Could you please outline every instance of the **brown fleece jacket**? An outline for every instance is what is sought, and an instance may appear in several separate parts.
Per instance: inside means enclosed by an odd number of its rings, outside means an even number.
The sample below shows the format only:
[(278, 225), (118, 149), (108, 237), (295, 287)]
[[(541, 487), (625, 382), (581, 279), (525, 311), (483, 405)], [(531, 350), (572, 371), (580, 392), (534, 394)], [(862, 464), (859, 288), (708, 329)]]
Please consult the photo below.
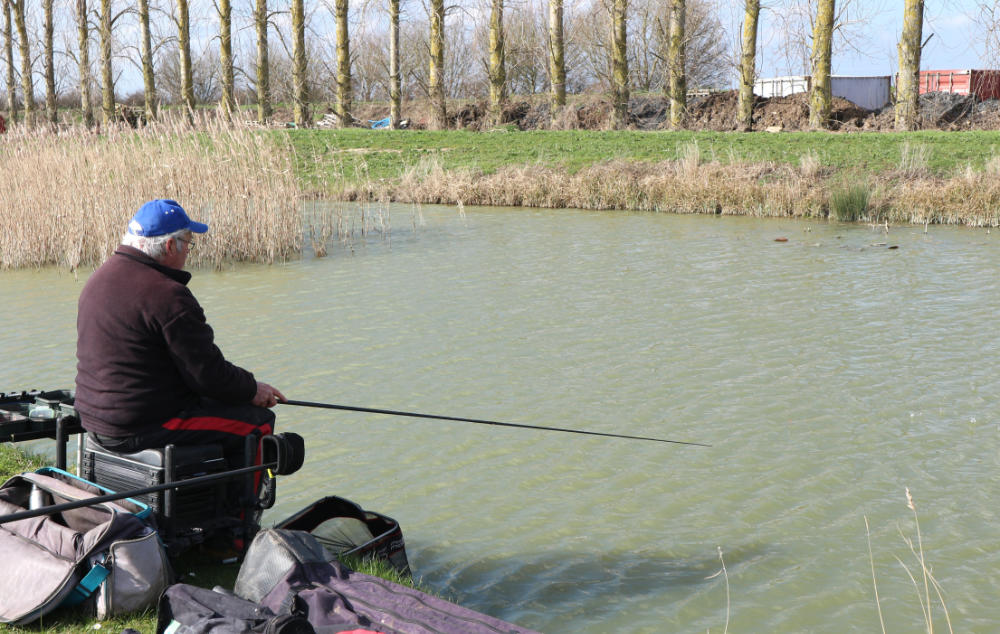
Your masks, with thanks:
[(194, 405), (202, 396), (233, 404), (248, 404), (256, 394), (256, 381), (251, 373), (227, 361), (215, 343), (213, 330), (207, 323), (203, 310), (186, 285), (191, 277), (190, 273), (163, 266), (136, 249), (122, 245), (88, 280), (79, 298), (78, 315), (77, 369), (75, 405), (85, 429), (106, 436), (123, 437), (159, 426), (179, 412)]

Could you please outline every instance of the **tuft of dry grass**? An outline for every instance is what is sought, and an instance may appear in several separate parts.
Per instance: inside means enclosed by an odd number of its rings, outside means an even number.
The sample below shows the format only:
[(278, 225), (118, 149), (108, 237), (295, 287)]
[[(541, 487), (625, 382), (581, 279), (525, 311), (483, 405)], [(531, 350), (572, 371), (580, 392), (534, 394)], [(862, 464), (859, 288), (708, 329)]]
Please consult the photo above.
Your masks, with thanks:
[(182, 204), (193, 219), (207, 222), (211, 228), (192, 255), (192, 263), (219, 266), (226, 260), (273, 262), (300, 252), (302, 239), (299, 191), (291, 163), (291, 152), (280, 136), (257, 134), (245, 125), (203, 121), (198, 132), (183, 124), (166, 124), (139, 129), (112, 127), (99, 134), (80, 128), (57, 131), (19, 127), (0, 137), (0, 196), (5, 208), (0, 218), (0, 268), (58, 265), (72, 269), (100, 264), (117, 246), (131, 216), (142, 203), (153, 198), (173, 198)]
[[(953, 634), (953, 628), (941, 586), (933, 574), (926, 560), (917, 510), (908, 486), (905, 493), (908, 508), (913, 514), (916, 541), (905, 534), (902, 528), (898, 529), (901, 537), (909, 550), (919, 568), (918, 575), (914, 575), (909, 566), (898, 557), (894, 557), (905, 572), (915, 589), (924, 621), (927, 634), (934, 634), (934, 597), (935, 595), (943, 613), (949, 633)], [(872, 553), (868, 520), (865, 516), (865, 522), (875, 599), (882, 631), (886, 631), (877, 585), (874, 561)], [(929, 592), (932, 587), (935, 591), (934, 596)]]
[(820, 174), (822, 165), (816, 150), (810, 150), (800, 156), (799, 161), (799, 172), (801, 177), (805, 179), (816, 179)]
[(926, 145), (918, 144), (914, 145), (907, 139), (900, 147), (900, 158), (898, 166), (898, 170), (901, 176), (905, 178), (915, 178), (927, 176), (930, 157), (930, 150)]
[(680, 156), (677, 162), (677, 166), (680, 176), (686, 179), (694, 179), (697, 175), (698, 169), (702, 162), (702, 156), (697, 141), (694, 141), (681, 147)]

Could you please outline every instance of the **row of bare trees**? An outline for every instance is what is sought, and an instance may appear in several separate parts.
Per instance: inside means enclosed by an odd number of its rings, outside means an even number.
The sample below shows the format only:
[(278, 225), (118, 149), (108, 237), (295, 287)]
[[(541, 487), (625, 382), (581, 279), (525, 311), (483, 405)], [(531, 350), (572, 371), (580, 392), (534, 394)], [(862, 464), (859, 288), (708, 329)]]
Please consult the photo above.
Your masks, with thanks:
[[(700, 86), (720, 85), (729, 71), (723, 30), (709, 0), (672, 0), (666, 5), (655, 0), (616, 0), (580, 0), (564, 7), (563, 0), (523, 0), (512, 9), (501, 0), (490, 0), (489, 5), (464, 7), (431, 0), (423, 19), (417, 5), (393, 0), (351, 7), (348, 0), (324, 0), (306, 5), (302, 0), (213, 0), (211, 15), (205, 0), (0, 0), (3, 11), (3, 54), (0, 60), (6, 71), (6, 106), (11, 117), (32, 124), (58, 121), (57, 107), (74, 94), (86, 124), (114, 119), (124, 77), (141, 75), (144, 117), (154, 120), (162, 103), (178, 104), (191, 114), (198, 103), (215, 102), (226, 117), (242, 102), (256, 102), (261, 121), (271, 117), (275, 100), (291, 104), (296, 123), (307, 124), (309, 102), (332, 100), (341, 123), (351, 123), (353, 98), (390, 100), (392, 122), (401, 120), (401, 99), (427, 95), (435, 107), (432, 125), (445, 126), (448, 97), (487, 96), (492, 120), (499, 121), (510, 94), (550, 93), (553, 117), (566, 104), (566, 93), (599, 90), (615, 95), (617, 121), (626, 124), (629, 86), (681, 96), (689, 76)], [(256, 33), (254, 47), (238, 48), (240, 31)], [(44, 78), (44, 110), (38, 107), (38, 78)], [(61, 42), (55, 37), (57, 21), (63, 27)], [(234, 24), (234, 13), (243, 20)]]
[[(830, 127), (832, 106), (831, 73), (834, 32), (848, 22), (844, 9), (852, 5), (852, 0), (816, 0), (805, 5), (813, 11), (809, 16), (813, 25), (809, 61), (811, 80), (809, 100), (809, 124), (816, 130)], [(904, 0), (903, 13), (903, 29), (898, 46), (898, 77), (896, 91), (895, 126), (897, 130), (912, 130), (916, 128), (919, 103), (919, 75), (921, 50), (924, 44), (923, 33), (924, 0)], [(739, 127), (744, 130), (751, 130), (753, 97), (753, 85), (756, 80), (757, 31), (762, 0), (745, 0), (745, 11), (743, 24), (739, 73), (740, 79), (737, 114)]]
[[(610, 95), (615, 126), (627, 126), (630, 91), (661, 91), (669, 100), (671, 125), (683, 126), (689, 86), (717, 86), (725, 82), (732, 69), (723, 28), (712, 0), (582, 0), (566, 5), (561, 0), (478, 0), (478, 6), (445, 5), (444, 0), (429, 0), (424, 20), (417, 5), (396, 0), (371, 0), (352, 6), (348, 0), (243, 0), (236, 8), (243, 21), (234, 25), (233, 0), (213, 0), (210, 18), (207, 0), (3, 0), (3, 62), (8, 112), (17, 120), (21, 107), (26, 123), (56, 122), (59, 99), (73, 92), (72, 75), (86, 125), (94, 123), (93, 89), (100, 90), (100, 116), (105, 123), (115, 118), (116, 85), (131, 66), (142, 75), (144, 117), (156, 120), (160, 103), (182, 104), (190, 117), (198, 103), (217, 102), (222, 116), (231, 116), (239, 102), (255, 102), (260, 120), (271, 118), (275, 100), (290, 103), (295, 123), (305, 125), (310, 121), (309, 104), (324, 98), (335, 103), (335, 112), (342, 125), (351, 124), (354, 100), (388, 99), (392, 124), (402, 120), (402, 99), (424, 95), (433, 106), (432, 127), (446, 127), (448, 97), (486, 96), (490, 122), (499, 123), (510, 94), (549, 93), (550, 114), (555, 120), (566, 104), (566, 93), (599, 90)], [(809, 62), (811, 72), (810, 123), (815, 128), (829, 127), (831, 112), (830, 74), (834, 33), (845, 25), (844, 8), (861, 0), (804, 0), (812, 26)], [(897, 127), (910, 130), (916, 122), (916, 95), (922, 32), (923, 0), (905, 0), (904, 28), (899, 48)], [(751, 126), (761, 0), (746, 0), (737, 65), (739, 86), (738, 127), (748, 130)], [(61, 51), (54, 38), (57, 14), (77, 32), (74, 44), (67, 27)], [(253, 47), (234, 48), (234, 33), (252, 30), (256, 36)], [(39, 75), (45, 82), (44, 114), (37, 111), (35, 80)], [(193, 57), (192, 35), (205, 51)], [(97, 78), (90, 59), (93, 50), (97, 51)]]

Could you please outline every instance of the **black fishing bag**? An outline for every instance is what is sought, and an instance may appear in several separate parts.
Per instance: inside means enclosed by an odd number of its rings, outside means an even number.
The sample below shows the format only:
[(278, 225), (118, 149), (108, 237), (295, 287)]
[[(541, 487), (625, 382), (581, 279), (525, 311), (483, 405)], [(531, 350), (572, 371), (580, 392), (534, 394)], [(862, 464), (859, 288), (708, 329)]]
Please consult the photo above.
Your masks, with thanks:
[(176, 584), (167, 588), (159, 600), (156, 634), (315, 634), (315, 630), (304, 617), (289, 614), (278, 616), (268, 609), (257, 604), (240, 598), (219, 588), (211, 590), (186, 584)]
[(346, 556), (381, 559), (387, 562), (400, 574), (406, 576), (410, 574), (403, 536), (399, 523), (390, 517), (364, 509), (353, 501), (330, 495), (317, 501), (273, 526), (277, 529), (297, 530), (311, 533), (333, 557)]

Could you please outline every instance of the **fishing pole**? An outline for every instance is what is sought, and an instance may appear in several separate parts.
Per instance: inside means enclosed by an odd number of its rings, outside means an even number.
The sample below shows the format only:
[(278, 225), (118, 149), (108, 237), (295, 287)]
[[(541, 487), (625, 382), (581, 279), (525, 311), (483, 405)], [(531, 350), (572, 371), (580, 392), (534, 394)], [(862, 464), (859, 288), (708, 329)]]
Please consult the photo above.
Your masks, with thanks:
[(544, 426), (536, 426), (532, 425), (467, 418), (444, 416), (391, 410), (292, 400), (280, 401), (280, 404), (297, 406), (360, 412), (421, 418), (472, 423), (479, 424), (560, 432), (626, 439), (710, 447), (711, 445), (701, 443), (608, 433)]

